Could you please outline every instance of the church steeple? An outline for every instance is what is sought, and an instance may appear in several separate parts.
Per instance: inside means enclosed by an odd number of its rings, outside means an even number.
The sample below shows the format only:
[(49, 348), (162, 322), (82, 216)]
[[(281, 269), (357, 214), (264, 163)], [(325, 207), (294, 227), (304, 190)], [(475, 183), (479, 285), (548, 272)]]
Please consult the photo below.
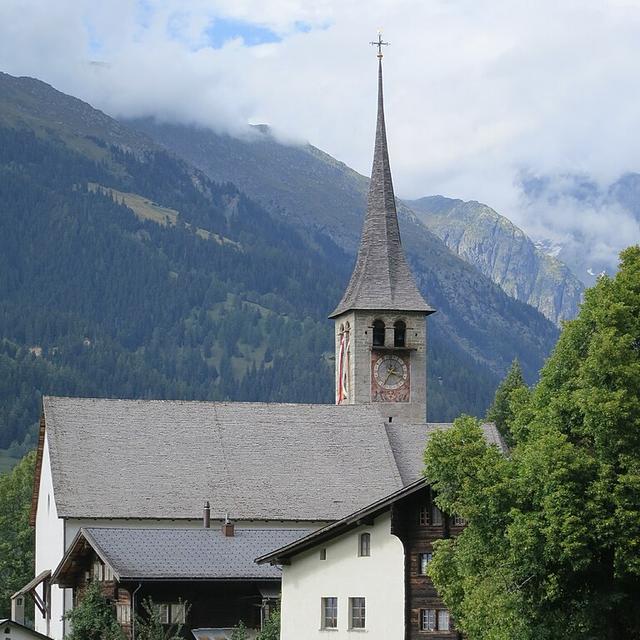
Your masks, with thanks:
[(356, 264), (349, 283), (339, 304), (329, 317), (334, 318), (350, 310), (359, 309), (418, 311), (428, 314), (434, 311), (425, 301), (418, 290), (407, 262), (401, 242), (387, 146), (383, 98), (382, 56), (380, 45), (384, 44), (379, 37), (378, 46), (378, 106), (373, 165), (368, 195), (367, 208)]
[(385, 422), (422, 423), (426, 420), (426, 370), (427, 362), (426, 317), (435, 311), (424, 300), (417, 287), (407, 262), (401, 242), (387, 146), (384, 112), (382, 70), (382, 46), (386, 45), (379, 34), (377, 42), (370, 43), (378, 46), (378, 110), (373, 164), (363, 231), (354, 271), (340, 303), (330, 316), (335, 322), (335, 378), (336, 404), (376, 403)]

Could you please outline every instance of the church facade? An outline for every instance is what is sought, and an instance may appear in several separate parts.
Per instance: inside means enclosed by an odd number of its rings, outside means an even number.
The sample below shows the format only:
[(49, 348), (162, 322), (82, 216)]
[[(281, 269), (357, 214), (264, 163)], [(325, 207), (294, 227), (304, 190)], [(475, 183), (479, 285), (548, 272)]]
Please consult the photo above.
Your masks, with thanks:
[[(87, 578), (85, 564), (99, 559), (118, 579), (114, 600), (124, 621), (135, 619), (135, 591), (145, 576), (118, 574), (117, 561), (85, 541), (101, 539), (99, 529), (110, 529), (113, 540), (129, 539), (127, 531), (138, 530), (137, 540), (193, 540), (191, 535), (176, 538), (172, 531), (203, 529), (202, 504), (209, 502), (211, 533), (217, 535), (227, 520), (233, 521), (245, 540), (262, 540), (253, 557), (267, 558), (282, 539), (303, 539), (375, 504), (421, 482), (424, 447), (430, 431), (450, 426), (426, 423), (427, 318), (433, 311), (417, 288), (401, 243), (387, 147), (383, 103), (381, 55), (379, 51), (377, 123), (373, 167), (362, 237), (353, 274), (341, 301), (330, 316), (335, 324), (335, 405), (259, 403), (156, 401), (44, 397), (31, 518), (36, 530), (36, 576), (26, 592), (42, 605), (36, 612), (36, 630), (57, 640), (62, 640), (69, 627), (64, 614), (73, 607)], [(378, 637), (400, 637), (421, 616), (443, 608), (428, 605), (408, 614), (404, 607), (407, 590), (407, 546), (392, 528), (393, 509), (389, 506), (365, 521), (385, 549), (391, 578), (387, 605), (395, 612)], [(323, 599), (335, 597), (329, 591), (324, 595), (309, 593), (304, 603), (314, 629), (320, 629)], [(283, 598), (283, 629), (292, 629), (294, 615), (290, 602), (306, 597), (304, 589)], [(241, 578), (228, 574), (191, 577), (204, 583)], [(501, 447), (501, 441), (493, 425), (484, 425), (486, 439)], [(218, 629), (220, 620), (199, 614), (197, 625)], [(196, 539), (203, 549), (223, 549), (223, 541)], [(265, 567), (250, 578), (256, 583), (275, 574)], [(448, 527), (429, 531), (448, 536)], [(186, 619), (188, 633), (196, 622)], [(362, 598), (356, 591), (343, 598)], [(371, 599), (366, 614), (374, 616)], [(340, 604), (336, 620), (345, 614)]]

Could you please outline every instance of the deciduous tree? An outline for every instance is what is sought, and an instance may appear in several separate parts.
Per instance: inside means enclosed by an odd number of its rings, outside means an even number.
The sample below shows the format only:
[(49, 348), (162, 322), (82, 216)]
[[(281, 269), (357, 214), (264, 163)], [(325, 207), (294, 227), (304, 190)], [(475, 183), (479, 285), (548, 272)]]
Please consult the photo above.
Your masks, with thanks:
[(640, 246), (622, 252), (620, 270), (614, 278), (603, 277), (587, 294), (578, 318), (566, 324), (556, 348), (542, 372), (540, 381), (529, 397), (518, 396), (511, 426), (515, 444), (508, 458), (485, 443), (477, 420), (461, 417), (450, 431), (433, 434), (425, 451), (426, 473), (438, 494), (437, 501), (443, 510), (466, 517), (469, 525), (457, 539), (438, 542), (429, 573), (460, 626), (471, 640), (634, 639), (640, 638), (640, 400)]

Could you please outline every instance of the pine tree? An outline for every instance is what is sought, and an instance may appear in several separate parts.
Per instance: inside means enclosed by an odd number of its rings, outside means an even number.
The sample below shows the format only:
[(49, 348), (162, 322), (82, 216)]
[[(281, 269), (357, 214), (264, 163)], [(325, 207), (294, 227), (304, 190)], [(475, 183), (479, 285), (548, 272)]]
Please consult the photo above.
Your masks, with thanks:
[(514, 391), (526, 388), (526, 387), (519, 362), (516, 358), (512, 363), (507, 375), (498, 387), (495, 394), (493, 402), (487, 413), (486, 417), (487, 421), (494, 422), (498, 430), (506, 442), (510, 447), (513, 443), (513, 438), (510, 426), (513, 419), (512, 396)]

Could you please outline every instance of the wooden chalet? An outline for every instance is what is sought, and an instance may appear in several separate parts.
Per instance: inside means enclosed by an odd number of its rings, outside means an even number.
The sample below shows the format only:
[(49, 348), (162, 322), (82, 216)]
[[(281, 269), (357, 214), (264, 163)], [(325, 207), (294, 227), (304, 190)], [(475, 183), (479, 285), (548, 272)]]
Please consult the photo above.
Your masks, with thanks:
[(75, 607), (81, 600), (90, 582), (95, 580), (101, 585), (103, 595), (114, 605), (118, 622), (128, 637), (135, 637), (136, 615), (145, 615), (144, 602), (150, 598), (167, 627), (178, 623), (183, 624), (183, 637), (216, 640), (230, 637), (233, 627), (242, 621), (250, 631), (258, 631), (279, 599), (281, 570), (273, 566), (255, 564), (254, 558), (279, 544), (292, 542), (309, 531), (302, 529), (236, 529), (232, 523), (225, 523), (222, 528), (182, 529), (84, 528), (79, 531), (52, 577), (53, 583), (73, 590)]

